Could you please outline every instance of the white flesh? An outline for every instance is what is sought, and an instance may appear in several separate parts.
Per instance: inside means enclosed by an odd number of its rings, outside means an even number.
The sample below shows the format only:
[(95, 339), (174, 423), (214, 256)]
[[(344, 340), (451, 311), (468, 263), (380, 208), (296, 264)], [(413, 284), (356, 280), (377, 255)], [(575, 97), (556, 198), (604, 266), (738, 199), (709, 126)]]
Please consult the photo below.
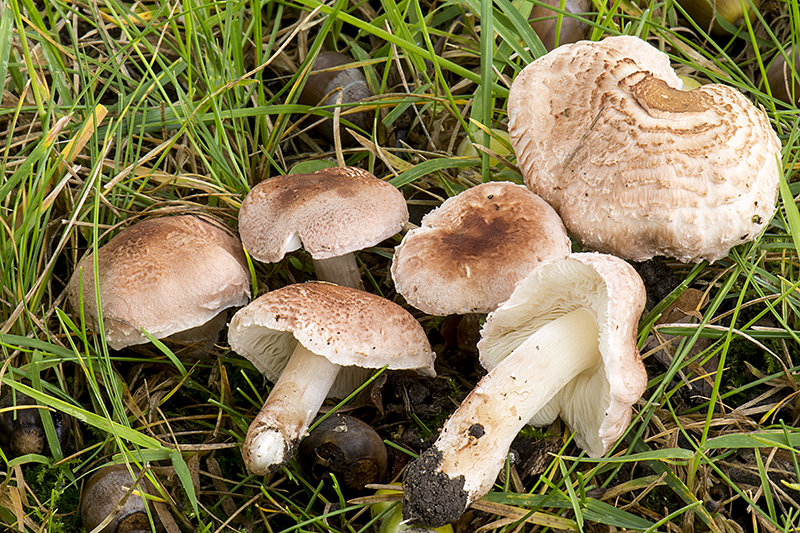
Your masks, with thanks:
[[(453, 479), (463, 474), (465, 480), (463, 490), (467, 492), (470, 503), (490, 490), (503, 465), (511, 443), (521, 429), (566, 385), (582, 372), (595, 368), (600, 362), (598, 343), (599, 330), (592, 314), (584, 309), (578, 309), (560, 317), (540, 328), (483, 378), (447, 422), (434, 446), (442, 453), (441, 471)], [(483, 435), (476, 439), (476, 423), (482, 426)]]
[(263, 407), (251, 424), (243, 448), (243, 455), (246, 467), (253, 474), (264, 475), (277, 469), (286, 463), (323, 403), (341, 367), (310, 351), (298, 343), (286, 367), (272, 390)]

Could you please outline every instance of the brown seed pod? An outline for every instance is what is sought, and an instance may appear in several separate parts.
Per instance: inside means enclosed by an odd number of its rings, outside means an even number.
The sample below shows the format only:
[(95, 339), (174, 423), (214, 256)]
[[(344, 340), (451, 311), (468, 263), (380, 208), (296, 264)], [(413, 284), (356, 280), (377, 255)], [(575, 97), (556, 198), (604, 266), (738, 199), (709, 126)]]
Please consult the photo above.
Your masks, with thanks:
[(678, 0), (678, 2), (697, 25), (701, 28), (715, 35), (727, 35), (731, 34), (717, 20), (722, 19), (737, 27), (744, 23), (744, 17), (747, 13), (752, 23), (756, 18), (755, 11), (760, 8), (761, 0), (752, 0), (753, 10), (747, 1), (743, 2), (739, 0)]
[[(31, 454), (43, 454), (47, 448), (47, 440), (40, 414), (39, 409), (26, 407), (38, 404), (34, 399), (17, 391), (15, 400), (11, 394), (4, 396), (0, 403), (0, 409), (10, 409), (0, 413), (0, 445), (7, 455), (16, 456)], [(71, 433), (68, 417), (63, 413), (55, 411), (50, 413), (62, 451), (67, 446)]]
[[(791, 49), (786, 49), (786, 56), (791, 61), (788, 64), (783, 54), (778, 54), (772, 62), (767, 72), (767, 80), (773, 96), (787, 103), (796, 105), (800, 105), (800, 84), (796, 80), (800, 73), (800, 57), (798, 54), (798, 44)], [(792, 72), (792, 64), (795, 72)]]
[(387, 465), (387, 454), (385, 446), (381, 438), (369, 425), (350, 415), (334, 414), (324, 420), (300, 443), (298, 457), (299, 463), (308, 476), (318, 481), (326, 477), (329, 473), (333, 474), (344, 488), (356, 491), (364, 490), (365, 485), (372, 483), (380, 483), (385, 476)]
[[(341, 89), (342, 104), (349, 104), (361, 101), (372, 96), (363, 73), (359, 68), (336, 69), (354, 62), (346, 55), (336, 52), (324, 51), (319, 54), (312, 67), (312, 72), (298, 98), (300, 104), (312, 106), (330, 106), (336, 104)], [(370, 131), (375, 113), (365, 111), (351, 113), (347, 112), (347, 108), (343, 108), (341, 118), (347, 120), (365, 131)], [(333, 121), (329, 119), (321, 123), (318, 130), (329, 140), (333, 140)], [(342, 142), (352, 142), (350, 136), (342, 137)]]
[[(104, 467), (93, 474), (85, 484), (81, 495), (80, 508), (82, 522), (87, 531), (91, 531), (105, 520), (107, 516), (113, 512), (120, 502), (126, 495), (135, 479), (125, 464)], [(142, 531), (151, 531), (150, 521), (145, 508), (146, 504), (140, 493), (145, 492), (151, 494), (155, 492), (151, 484), (145, 479), (140, 484), (139, 490), (135, 489), (128, 495), (127, 499), (116, 512), (113, 519), (98, 533), (132, 533)], [(156, 519), (151, 506), (151, 514), (159, 527), (160, 525)], [(138, 474), (138, 469), (134, 468), (134, 474)]]
[[(547, 50), (550, 51), (557, 47), (556, 38), (558, 32), (558, 45), (573, 43), (585, 38), (588, 27), (586, 23), (566, 16), (562, 16), (560, 30), (558, 24), (558, 13), (543, 5), (536, 4), (533, 8), (529, 17), (532, 27), (537, 34)], [(586, 13), (590, 11), (591, 4), (590, 0), (564, 0), (563, 7), (560, 0), (544, 0), (545, 4), (555, 7), (561, 7), (568, 12), (574, 14)]]

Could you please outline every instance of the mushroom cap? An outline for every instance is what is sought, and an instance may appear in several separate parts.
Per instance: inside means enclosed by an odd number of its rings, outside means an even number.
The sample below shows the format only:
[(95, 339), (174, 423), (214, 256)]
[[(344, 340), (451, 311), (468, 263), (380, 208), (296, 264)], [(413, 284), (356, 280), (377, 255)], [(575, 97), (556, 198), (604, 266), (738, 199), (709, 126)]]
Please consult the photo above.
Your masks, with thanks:
[(264, 262), (278, 262), (286, 253), (296, 250), (302, 245), (315, 260), (337, 257), (374, 245), (398, 233), (409, 219), (404, 197), (397, 188), (379, 179), (370, 173), (357, 167), (333, 167), (311, 173), (276, 176), (261, 182), (250, 191), (242, 203), (239, 214), (239, 229), (243, 244), (252, 257)]
[(570, 252), (570, 242), (559, 216), (544, 200), (524, 187), (510, 182), (489, 182), (471, 188), (447, 200), (423, 218), (421, 227), (408, 232), (395, 250), (391, 271), (397, 291), (413, 306), (428, 314), (437, 315), (483, 313), (491, 311), (510, 296), (517, 282), (544, 260), (567, 256)]
[[(250, 273), (240, 241), (228, 228), (208, 218), (191, 215), (181, 215), (143, 220), (123, 230), (97, 251), (99, 294), (107, 344), (116, 350), (132, 345), (150, 342), (141, 329), (159, 339), (205, 325), (226, 309), (246, 304), (250, 296)], [(97, 328), (99, 314), (96, 298), (93, 254), (89, 253), (80, 261), (68, 284), (68, 296), (73, 309), (79, 310), (81, 291), (87, 319)]]
[(690, 91), (680, 91), (682, 84), (670, 66), (667, 56), (637, 37), (621, 36), (594, 42), (583, 41), (561, 47), (529, 64), (513, 82), (508, 100), (509, 134), (527, 185), (555, 208), (568, 230), (588, 248), (639, 261), (663, 254), (686, 262), (713, 261), (726, 255), (732, 246), (755, 239), (775, 213), (778, 188), (780, 143), (765, 114), (734, 88), (712, 83)]
[(613, 256), (595, 253), (577, 253), (566, 258), (545, 263), (520, 282), (509, 299), (488, 316), (481, 333), (482, 338), (478, 344), (481, 364), (488, 370), (493, 369), (531, 334), (547, 323), (576, 309), (584, 308), (594, 316), (599, 328), (597, 363), (596, 372), (583, 372), (559, 392), (531, 419), (530, 424), (537, 426), (548, 425), (559, 415), (572, 429), (577, 443), (592, 457), (603, 456), (630, 424), (632, 407), (647, 387), (647, 376), (636, 345), (638, 322), (646, 301), (644, 285), (636, 271), (626, 262)]
[[(234, 315), (229, 325), (229, 341), (232, 349), (247, 359), (271, 381), (276, 382), (298, 342), (312, 352), (327, 359), (336, 365), (376, 369), (386, 366), (390, 369), (415, 369), (434, 376), (433, 363), (435, 357), (422, 327), (413, 316), (400, 306), (384, 298), (356, 289), (323, 282), (309, 282), (286, 286), (262, 295)], [(330, 396), (339, 396), (333, 389)]]

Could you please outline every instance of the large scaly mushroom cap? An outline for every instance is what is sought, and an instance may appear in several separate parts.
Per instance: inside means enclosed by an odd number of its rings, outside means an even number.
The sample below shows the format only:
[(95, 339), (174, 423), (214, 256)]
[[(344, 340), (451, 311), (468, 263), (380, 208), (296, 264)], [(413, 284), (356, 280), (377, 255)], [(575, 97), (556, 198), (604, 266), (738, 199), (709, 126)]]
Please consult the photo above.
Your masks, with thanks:
[(706, 85), (690, 91), (680, 91), (682, 84), (670, 66), (667, 56), (637, 37), (621, 36), (594, 42), (583, 41), (561, 47), (531, 63), (514, 79), (508, 100), (509, 134), (527, 185), (556, 209), (568, 230), (588, 248), (640, 261), (659, 255), (670, 256), (686, 262), (713, 261), (726, 255), (732, 246), (755, 239), (775, 213), (778, 185), (780, 144), (765, 115), (735, 89), (721, 85)]

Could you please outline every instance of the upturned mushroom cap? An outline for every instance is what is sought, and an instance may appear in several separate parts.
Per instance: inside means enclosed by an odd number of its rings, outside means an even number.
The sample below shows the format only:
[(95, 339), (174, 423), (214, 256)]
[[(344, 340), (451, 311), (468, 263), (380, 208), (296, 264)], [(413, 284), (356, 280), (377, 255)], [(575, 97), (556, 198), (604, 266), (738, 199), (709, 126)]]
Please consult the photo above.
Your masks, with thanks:
[(478, 345), (481, 365), (491, 371), (528, 336), (546, 324), (577, 309), (588, 309), (598, 327), (599, 335), (596, 351), (596, 368), (577, 377), (528, 422), (535, 426), (549, 425), (559, 415), (573, 431), (576, 443), (592, 457), (603, 456), (630, 424), (632, 406), (646, 390), (647, 376), (636, 345), (638, 322), (646, 302), (645, 286), (636, 271), (626, 262), (613, 256), (595, 253), (576, 253), (564, 260), (549, 262), (545, 268), (536, 269), (520, 283), (512, 296), (486, 319)]
[(440, 315), (490, 312), (509, 297), (517, 283), (542, 261), (567, 256), (570, 252), (570, 243), (564, 227), (555, 211), (538, 196), (522, 186), (508, 182), (490, 182), (473, 187), (449, 199), (422, 219), (422, 226), (408, 232), (395, 250), (391, 272), (397, 291), (413, 306), (428, 314)]
[(404, 197), (398, 189), (357, 167), (334, 167), (311, 173), (276, 176), (259, 183), (248, 194), (242, 204), (239, 214), (239, 229), (243, 244), (252, 257), (265, 262), (277, 262), (287, 253), (304, 247), (314, 259), (325, 259), (343, 255), (374, 245), (398, 233), (408, 220), (408, 213)]
[(685, 92), (665, 55), (639, 38), (624, 36), (563, 46), (529, 64), (513, 82), (508, 100), (509, 134), (527, 185), (555, 208), (570, 233), (591, 249), (639, 261), (663, 254), (686, 262), (713, 261), (726, 255), (732, 246), (755, 239), (772, 217), (776, 207), (780, 144), (763, 111), (754, 107), (741, 93), (728, 86), (710, 84)]
[(422, 327), (412, 315), (393, 302), (370, 293), (329, 283), (310, 282), (286, 286), (263, 295), (236, 313), (229, 324), (229, 341), (232, 349), (253, 363), (255, 367), (271, 381), (277, 380), (298, 343), (317, 355), (324, 357), (336, 365), (376, 369), (386, 366), (390, 369), (417, 369), (432, 376), (434, 356)]
[[(250, 297), (250, 274), (240, 242), (227, 228), (208, 218), (190, 215), (182, 215), (145, 220), (126, 228), (99, 249), (97, 257), (99, 293), (107, 344), (117, 351), (127, 346), (150, 342), (141, 329), (160, 339), (206, 325), (228, 308), (244, 305)], [(80, 261), (68, 285), (68, 295), (72, 309), (79, 309), (82, 296), (87, 320), (97, 329), (99, 313), (95, 290), (94, 254), (88, 254)], [(225, 320), (217, 320), (221, 328)]]

